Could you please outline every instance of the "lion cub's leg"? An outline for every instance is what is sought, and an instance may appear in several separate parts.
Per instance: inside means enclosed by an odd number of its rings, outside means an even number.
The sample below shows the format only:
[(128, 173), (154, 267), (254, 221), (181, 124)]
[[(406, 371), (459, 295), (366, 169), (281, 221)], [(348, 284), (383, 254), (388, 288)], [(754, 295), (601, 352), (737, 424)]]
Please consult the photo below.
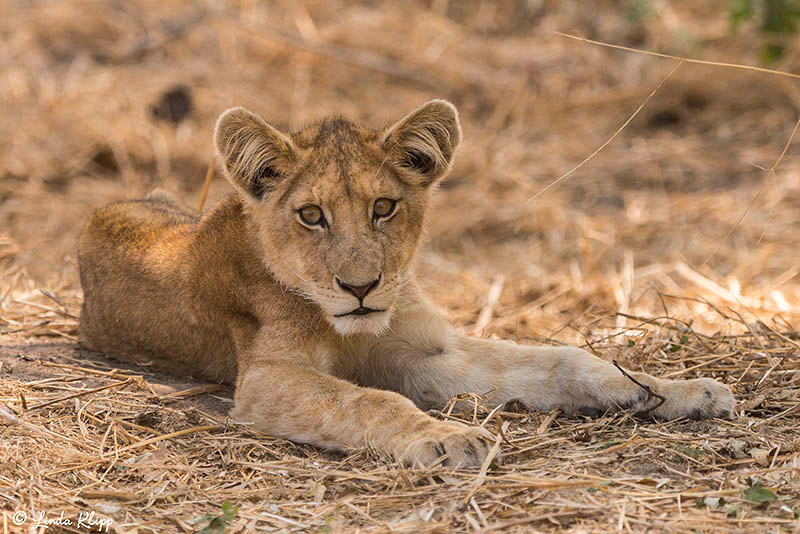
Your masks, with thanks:
[[(654, 393), (663, 397), (663, 401), (632, 380), (611, 364), (585, 351), (570, 347), (522, 347), (512, 346), (508, 352), (507, 367), (500, 381), (505, 399), (518, 398), (528, 405), (543, 409), (560, 408), (567, 413), (576, 412), (595, 415), (607, 410), (621, 409), (636, 412), (650, 411), (654, 417), (661, 419), (727, 417), (731, 415), (734, 405), (734, 399), (728, 388), (715, 380), (705, 378), (683, 381), (661, 379), (642, 373), (629, 373), (637, 382), (648, 387)], [(489, 341), (463, 340), (464, 356), (476, 355), (494, 349), (502, 354), (502, 348)]]
[(570, 347), (544, 347), (522, 346), (511, 342), (470, 338), (455, 333), (442, 318), (425, 306), (419, 306), (392, 326), (398, 337), (387, 337), (375, 342), (365, 350), (359, 373), (361, 383), (401, 392), (423, 408), (440, 407), (454, 395), (466, 392), (484, 394), (491, 403), (503, 403), (514, 399), (541, 410), (561, 409), (567, 413), (579, 412), (594, 414), (610, 409), (624, 409), (638, 412), (650, 410), (656, 418), (670, 419), (684, 416), (694, 418), (722, 417), (731, 415), (735, 402), (727, 386), (710, 379), (679, 381), (659, 379), (643, 373), (629, 373), (638, 381), (666, 399), (659, 407), (659, 400), (629, 378), (611, 364), (585, 351)]
[(567, 413), (597, 414), (609, 409), (621, 409), (639, 412), (651, 410), (656, 418), (671, 419), (683, 416), (694, 418), (725, 417), (731, 414), (734, 404), (733, 397), (726, 386), (711, 379), (680, 381), (659, 379), (643, 373), (629, 373), (638, 381), (666, 399), (659, 407), (660, 400), (638, 385), (611, 364), (580, 349), (568, 347), (539, 347), (521, 346), (506, 342), (479, 339), (461, 338), (453, 341), (439, 355), (424, 348), (415, 353), (406, 346), (400, 355), (383, 352), (387, 345), (381, 346), (381, 360), (389, 364), (391, 371), (362, 373), (377, 379), (373, 385), (401, 392), (422, 407), (440, 407), (455, 394), (469, 392), (484, 394), (491, 404), (519, 400), (528, 406), (543, 410), (558, 408)]
[(343, 450), (370, 446), (393, 455), (414, 465), (431, 465), (444, 455), (443, 465), (467, 467), (480, 466), (488, 454), (487, 432), (483, 429), (437, 420), (420, 411), (410, 400), (396, 393), (360, 387), (316, 370), (281, 361), (260, 361), (249, 364), (238, 380), (232, 417), (239, 422), (252, 424), (259, 430), (294, 441)]

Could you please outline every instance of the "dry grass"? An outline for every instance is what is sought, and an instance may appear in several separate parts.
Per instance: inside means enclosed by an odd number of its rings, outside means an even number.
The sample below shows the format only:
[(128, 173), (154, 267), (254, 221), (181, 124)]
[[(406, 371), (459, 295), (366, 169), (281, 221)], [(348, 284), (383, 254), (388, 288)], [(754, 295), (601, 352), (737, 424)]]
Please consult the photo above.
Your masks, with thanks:
[[(800, 90), (795, 79), (687, 62), (649, 97), (674, 66), (668, 61), (565, 39), (554, 31), (706, 61), (757, 65), (758, 36), (751, 27), (732, 35), (722, 14), (727, 2), (659, 3), (660, 17), (639, 23), (626, 22), (617, 3), (480, 1), (357, 4), (342, 2), (133, 2), (12, 3), (4, 8), (0, 28), (5, 40), (0, 65), (0, 325), (0, 532), (15, 532), (13, 512), (72, 518), (89, 511), (113, 520), (116, 532), (195, 532), (211, 524), (226, 501), (237, 507), (228, 530), (421, 531), (475, 530), (601, 532), (796, 532), (800, 505), (800, 165), (790, 138), (797, 120)], [(74, 345), (81, 297), (74, 254), (79, 225), (93, 207), (165, 185), (196, 205), (211, 152), (212, 121), (228, 106), (243, 105), (288, 128), (333, 112), (372, 122), (387, 122), (433, 96), (453, 99), (463, 114), (465, 141), (455, 171), (441, 192), (419, 269), (431, 294), (466, 331), (536, 343), (574, 343), (634, 369), (671, 377), (711, 376), (732, 386), (740, 402), (734, 421), (653, 423), (622, 414), (575, 420), (558, 414), (503, 412), (474, 400), (474, 410), (458, 414), (443, 406), (440, 415), (485, 425), (498, 436), (500, 463), (480, 472), (409, 469), (365, 450), (344, 456), (269, 438), (225, 421), (230, 391), (183, 383), (86, 355)], [(189, 117), (177, 124), (153, 118), (151, 106), (176, 85), (188, 86), (193, 102)], [(207, 206), (230, 190), (218, 176), (211, 184)], [(798, 74), (800, 56), (791, 54), (773, 68)], [(646, 105), (617, 136), (615, 132), (644, 101)], [(615, 139), (584, 164), (576, 165), (614, 135)], [(51, 531), (86, 532), (84, 527), (60, 525)], [(572, 168), (570, 175), (538, 196), (545, 187)]]

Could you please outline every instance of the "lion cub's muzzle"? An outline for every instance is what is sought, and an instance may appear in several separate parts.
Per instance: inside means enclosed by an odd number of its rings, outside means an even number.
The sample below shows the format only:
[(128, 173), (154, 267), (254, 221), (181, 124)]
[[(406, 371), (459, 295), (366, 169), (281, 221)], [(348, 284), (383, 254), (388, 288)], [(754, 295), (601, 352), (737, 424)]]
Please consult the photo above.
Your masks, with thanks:
[(336, 285), (343, 291), (352, 295), (358, 299), (358, 307), (348, 312), (334, 315), (337, 317), (342, 317), (350, 315), (358, 316), (367, 315), (374, 312), (380, 312), (385, 310), (380, 309), (376, 309), (365, 306), (364, 301), (368, 294), (370, 293), (380, 285), (383, 275), (379, 273), (378, 277), (374, 280), (366, 284), (355, 284), (342, 281), (338, 276), (335, 279)]

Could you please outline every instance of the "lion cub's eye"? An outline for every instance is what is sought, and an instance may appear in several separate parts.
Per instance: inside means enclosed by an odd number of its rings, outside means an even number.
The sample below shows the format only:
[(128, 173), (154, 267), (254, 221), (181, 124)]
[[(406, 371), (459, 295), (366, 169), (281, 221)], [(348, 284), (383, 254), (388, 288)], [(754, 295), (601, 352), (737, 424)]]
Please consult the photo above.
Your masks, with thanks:
[(322, 211), (320, 207), (311, 205), (298, 209), (298, 215), (303, 223), (309, 226), (325, 226), (325, 219)]
[(373, 208), (373, 211), (375, 218), (387, 218), (391, 216), (394, 212), (396, 208), (397, 202), (394, 200), (386, 198), (380, 198), (375, 201)]

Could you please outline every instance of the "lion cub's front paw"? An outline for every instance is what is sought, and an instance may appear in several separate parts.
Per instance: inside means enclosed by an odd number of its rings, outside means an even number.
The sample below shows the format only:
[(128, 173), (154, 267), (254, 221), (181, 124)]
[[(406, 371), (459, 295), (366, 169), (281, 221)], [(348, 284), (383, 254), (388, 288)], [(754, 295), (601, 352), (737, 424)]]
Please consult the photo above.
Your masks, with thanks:
[(665, 397), (666, 401), (659, 408), (654, 411), (655, 416), (662, 419), (672, 419), (680, 417), (687, 417), (693, 419), (698, 419), (719, 417), (728, 418), (732, 416), (735, 403), (735, 399), (729, 388), (716, 380), (706, 378), (684, 381), (671, 381), (659, 389), (659, 393)]
[(440, 422), (417, 434), (410, 436), (398, 452), (401, 459), (416, 467), (424, 467), (433, 465), (443, 457), (441, 464), (445, 466), (466, 468), (473, 467), (480, 467), (486, 458), (491, 447), (491, 433), (480, 427), (471, 427), (456, 423)]

